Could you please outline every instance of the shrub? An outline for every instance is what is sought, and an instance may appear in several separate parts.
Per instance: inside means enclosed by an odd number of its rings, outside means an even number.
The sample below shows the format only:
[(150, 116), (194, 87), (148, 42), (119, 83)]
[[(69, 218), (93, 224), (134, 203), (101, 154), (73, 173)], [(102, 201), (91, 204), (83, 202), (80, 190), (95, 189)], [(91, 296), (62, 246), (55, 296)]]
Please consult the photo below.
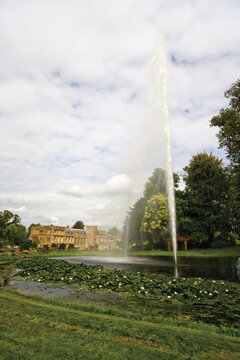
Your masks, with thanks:
[(51, 246), (51, 248), (57, 248), (59, 246), (55, 243), (52, 243)]
[(217, 248), (221, 248), (228, 247), (229, 245), (226, 241), (220, 240), (218, 240), (216, 241), (211, 244), (211, 247), (215, 249)]
[(59, 250), (65, 250), (66, 246), (66, 244), (65, 243), (61, 243), (59, 246)]
[(44, 244), (46, 245), (43, 245), (43, 249), (44, 251), (48, 251), (49, 249), (49, 248), (48, 244)]
[(25, 242), (21, 244), (20, 245), (20, 250), (23, 251), (25, 250), (29, 250), (31, 246), (31, 243), (29, 242)]
[(74, 244), (69, 244), (68, 249), (69, 250), (73, 250), (75, 248)]

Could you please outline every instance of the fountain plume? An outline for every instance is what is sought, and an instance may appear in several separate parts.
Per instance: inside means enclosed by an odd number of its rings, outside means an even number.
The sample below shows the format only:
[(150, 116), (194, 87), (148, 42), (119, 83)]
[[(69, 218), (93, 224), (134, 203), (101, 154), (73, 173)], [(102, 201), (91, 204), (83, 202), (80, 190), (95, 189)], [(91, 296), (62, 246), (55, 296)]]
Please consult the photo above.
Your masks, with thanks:
[[(154, 77), (154, 96), (155, 108), (160, 117), (162, 115), (163, 130), (165, 142), (166, 170), (166, 178), (168, 200), (168, 204), (170, 216), (170, 234), (172, 241), (174, 256), (174, 261), (177, 266), (177, 247), (176, 224), (176, 217), (175, 198), (174, 183), (172, 167), (171, 137), (170, 132), (169, 116), (167, 100), (167, 64), (165, 55), (161, 46), (160, 45), (156, 54), (152, 59), (150, 66), (152, 70)], [(177, 276), (177, 267), (175, 272)]]

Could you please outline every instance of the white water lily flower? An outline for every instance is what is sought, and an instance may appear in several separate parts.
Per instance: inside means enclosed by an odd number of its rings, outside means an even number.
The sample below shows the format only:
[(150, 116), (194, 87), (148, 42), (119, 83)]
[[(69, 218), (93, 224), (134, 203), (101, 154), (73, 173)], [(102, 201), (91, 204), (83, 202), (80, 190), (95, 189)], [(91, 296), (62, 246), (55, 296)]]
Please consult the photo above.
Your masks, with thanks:
[(74, 279), (70, 277), (69, 280), (73, 280)]
[(94, 286), (91, 286), (91, 288), (94, 288)]
[(198, 298), (196, 297), (198, 296), (194, 295), (195, 298)]
[(27, 274), (30, 275), (30, 273)]
[(166, 296), (169, 298), (171, 298), (171, 296)]
[(212, 293), (209, 293), (209, 296), (212, 296)]
[(141, 287), (141, 290), (144, 290), (144, 287)]
[(222, 280), (221, 284), (223, 285), (224, 283)]
[(172, 281), (168, 282), (170, 284), (173, 282), (170, 282)]
[(102, 285), (99, 285), (99, 288), (102, 288)]
[(216, 283), (216, 281), (214, 280), (211, 282)]
[(174, 293), (175, 294), (177, 294), (176, 290)]
[(64, 278), (61, 278), (61, 280), (64, 280)]
[(227, 289), (224, 291), (229, 292), (229, 290)]

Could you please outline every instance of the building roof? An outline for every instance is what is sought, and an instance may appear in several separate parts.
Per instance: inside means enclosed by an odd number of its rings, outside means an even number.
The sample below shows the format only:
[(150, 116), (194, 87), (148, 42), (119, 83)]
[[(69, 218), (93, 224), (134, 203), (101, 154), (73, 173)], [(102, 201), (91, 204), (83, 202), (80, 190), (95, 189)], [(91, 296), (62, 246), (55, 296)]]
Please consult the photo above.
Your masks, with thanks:
[[(189, 238), (186, 238), (178, 234), (177, 235), (177, 241), (181, 241), (179, 242), (184, 241), (189, 241)], [(171, 241), (171, 240), (170, 236), (169, 238), (166, 238), (165, 241)]]
[(66, 232), (71, 233), (75, 233), (86, 234), (86, 231), (83, 229), (76, 229), (70, 228), (72, 229), (66, 229)]

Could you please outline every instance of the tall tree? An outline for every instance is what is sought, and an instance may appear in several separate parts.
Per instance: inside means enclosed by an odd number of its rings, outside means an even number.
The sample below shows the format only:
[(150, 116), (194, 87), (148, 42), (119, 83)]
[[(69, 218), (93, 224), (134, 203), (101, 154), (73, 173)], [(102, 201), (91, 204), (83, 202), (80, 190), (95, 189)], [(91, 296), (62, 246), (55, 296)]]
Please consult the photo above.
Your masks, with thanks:
[(2, 239), (0, 243), (3, 244), (19, 245), (27, 240), (27, 232), (25, 226), (21, 224), (21, 219), (18, 214), (13, 214), (12, 212), (8, 210), (3, 210), (5, 211), (0, 211), (0, 239)]
[(231, 186), (232, 190), (231, 203), (232, 220), (233, 230), (240, 235), (240, 219), (239, 215), (240, 211), (240, 80), (238, 80), (224, 93), (225, 97), (230, 99), (229, 107), (225, 109), (221, 109), (219, 115), (213, 117), (210, 122), (210, 126), (215, 126), (219, 127), (219, 131), (217, 135), (219, 142), (219, 147), (225, 149), (227, 158), (230, 160), (230, 164), (229, 168), (231, 176)]
[(230, 230), (229, 211), (229, 185), (228, 174), (226, 170), (222, 165), (222, 161), (211, 154), (201, 153), (200, 154), (194, 155), (190, 161), (189, 165), (184, 168), (186, 174), (184, 178), (186, 185), (186, 193), (188, 201), (188, 217), (193, 220), (189, 223), (192, 232), (191, 239), (195, 244), (194, 245), (202, 247), (208, 247), (213, 243), (216, 232), (220, 232), (225, 239), (226, 239)]
[(167, 198), (164, 194), (159, 193), (154, 195), (147, 201), (147, 205), (145, 209), (144, 216), (143, 220), (141, 224), (141, 231), (151, 234), (148, 238), (148, 242), (151, 247), (153, 246), (157, 248), (161, 247), (163, 239), (163, 231), (167, 229), (168, 219), (169, 221), (169, 215)]
[(119, 229), (118, 228), (114, 226), (115, 227), (110, 228), (107, 232), (107, 234), (114, 236), (119, 235), (121, 233)]
[[(158, 168), (154, 169), (152, 174), (147, 180), (144, 186), (144, 192), (143, 197), (139, 198), (135, 203), (129, 210), (123, 227), (123, 237), (125, 240), (126, 236), (129, 240), (129, 244), (135, 244), (143, 249), (144, 243), (151, 243), (152, 234), (145, 232), (141, 231), (141, 225), (143, 221), (146, 205), (147, 207), (147, 201), (154, 195), (161, 193), (166, 195), (166, 174), (164, 169)], [(174, 179), (175, 189), (178, 189), (180, 179), (178, 175), (174, 173)]]
[(83, 221), (76, 221), (72, 228), (77, 229), (84, 229), (85, 225), (84, 225)]

